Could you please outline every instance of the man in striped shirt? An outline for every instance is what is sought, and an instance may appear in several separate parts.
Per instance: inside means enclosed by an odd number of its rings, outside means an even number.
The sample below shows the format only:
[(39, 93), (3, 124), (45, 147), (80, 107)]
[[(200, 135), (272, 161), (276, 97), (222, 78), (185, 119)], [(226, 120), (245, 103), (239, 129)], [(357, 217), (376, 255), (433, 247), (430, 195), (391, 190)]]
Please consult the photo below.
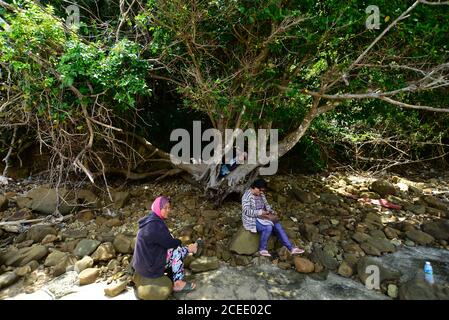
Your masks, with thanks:
[(257, 179), (252, 184), (250, 188), (244, 194), (242, 198), (242, 221), (245, 229), (253, 233), (260, 233), (259, 254), (263, 256), (271, 257), (271, 255), (267, 249), (269, 238), (273, 232), (281, 241), (283, 245), (287, 247), (291, 254), (300, 254), (304, 252), (304, 250), (294, 247), (289, 240), (278, 219), (277, 215), (268, 203), (264, 194), (268, 183), (263, 179)]

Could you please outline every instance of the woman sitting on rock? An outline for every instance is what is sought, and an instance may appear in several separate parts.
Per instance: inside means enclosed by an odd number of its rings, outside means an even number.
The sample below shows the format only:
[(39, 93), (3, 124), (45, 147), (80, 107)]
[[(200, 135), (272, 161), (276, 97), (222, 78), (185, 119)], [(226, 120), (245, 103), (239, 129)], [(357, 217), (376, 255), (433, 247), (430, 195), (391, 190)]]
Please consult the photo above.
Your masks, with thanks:
[(252, 183), (251, 188), (245, 192), (242, 198), (242, 219), (244, 228), (249, 231), (255, 233), (260, 233), (259, 254), (262, 256), (271, 257), (271, 255), (267, 249), (269, 237), (273, 233), (280, 239), (282, 243), (293, 255), (303, 253), (304, 250), (293, 246), (289, 240), (278, 219), (277, 215), (268, 203), (265, 197), (264, 193), (267, 187), (267, 182), (263, 179), (257, 179)]
[(181, 246), (181, 240), (173, 238), (164, 220), (168, 218), (171, 210), (171, 205), (169, 197), (160, 196), (154, 201), (151, 207), (152, 212), (139, 220), (139, 226), (133, 258), (133, 267), (138, 274), (144, 277), (151, 278), (157, 278), (163, 276), (165, 271), (171, 267), (173, 283), (173, 292), (184, 292), (193, 290), (196, 286), (195, 284), (183, 281), (184, 275), (184, 265), (183, 261), (189, 253), (196, 254), (198, 249), (198, 242), (185, 247)]

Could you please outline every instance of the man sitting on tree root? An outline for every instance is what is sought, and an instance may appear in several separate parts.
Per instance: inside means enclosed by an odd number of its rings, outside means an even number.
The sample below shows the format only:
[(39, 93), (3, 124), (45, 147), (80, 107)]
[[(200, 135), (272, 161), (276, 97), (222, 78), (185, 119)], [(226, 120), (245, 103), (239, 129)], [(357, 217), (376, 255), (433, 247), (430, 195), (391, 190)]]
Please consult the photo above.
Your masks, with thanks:
[(259, 254), (262, 256), (271, 257), (271, 255), (267, 249), (269, 238), (273, 232), (281, 240), (282, 244), (288, 248), (292, 255), (300, 254), (304, 252), (304, 250), (293, 246), (279, 221), (278, 216), (268, 203), (265, 197), (264, 193), (267, 187), (267, 182), (263, 179), (257, 179), (252, 184), (250, 188), (244, 194), (242, 198), (242, 219), (244, 228), (253, 233), (260, 233)]

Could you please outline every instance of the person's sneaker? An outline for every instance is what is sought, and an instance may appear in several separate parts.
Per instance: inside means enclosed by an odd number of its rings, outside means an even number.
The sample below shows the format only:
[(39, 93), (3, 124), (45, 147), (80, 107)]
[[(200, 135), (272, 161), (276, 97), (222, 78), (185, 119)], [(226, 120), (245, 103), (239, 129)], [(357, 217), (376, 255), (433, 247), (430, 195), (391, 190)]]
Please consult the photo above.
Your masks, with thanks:
[(295, 255), (304, 253), (304, 250), (296, 247), (292, 249), (291, 252), (292, 255)]
[(263, 250), (259, 251), (259, 253), (261, 256), (270, 257), (271, 257), (271, 254), (266, 250)]

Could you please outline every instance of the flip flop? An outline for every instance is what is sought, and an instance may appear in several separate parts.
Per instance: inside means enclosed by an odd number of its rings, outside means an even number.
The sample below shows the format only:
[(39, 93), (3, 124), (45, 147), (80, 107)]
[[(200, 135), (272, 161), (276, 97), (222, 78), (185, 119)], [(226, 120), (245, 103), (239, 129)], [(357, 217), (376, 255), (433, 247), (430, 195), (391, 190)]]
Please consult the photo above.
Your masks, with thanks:
[(195, 288), (193, 287), (191, 282), (186, 282), (185, 286), (182, 289), (177, 291), (173, 290), (174, 293), (183, 293), (192, 291), (196, 289), (196, 286)]

